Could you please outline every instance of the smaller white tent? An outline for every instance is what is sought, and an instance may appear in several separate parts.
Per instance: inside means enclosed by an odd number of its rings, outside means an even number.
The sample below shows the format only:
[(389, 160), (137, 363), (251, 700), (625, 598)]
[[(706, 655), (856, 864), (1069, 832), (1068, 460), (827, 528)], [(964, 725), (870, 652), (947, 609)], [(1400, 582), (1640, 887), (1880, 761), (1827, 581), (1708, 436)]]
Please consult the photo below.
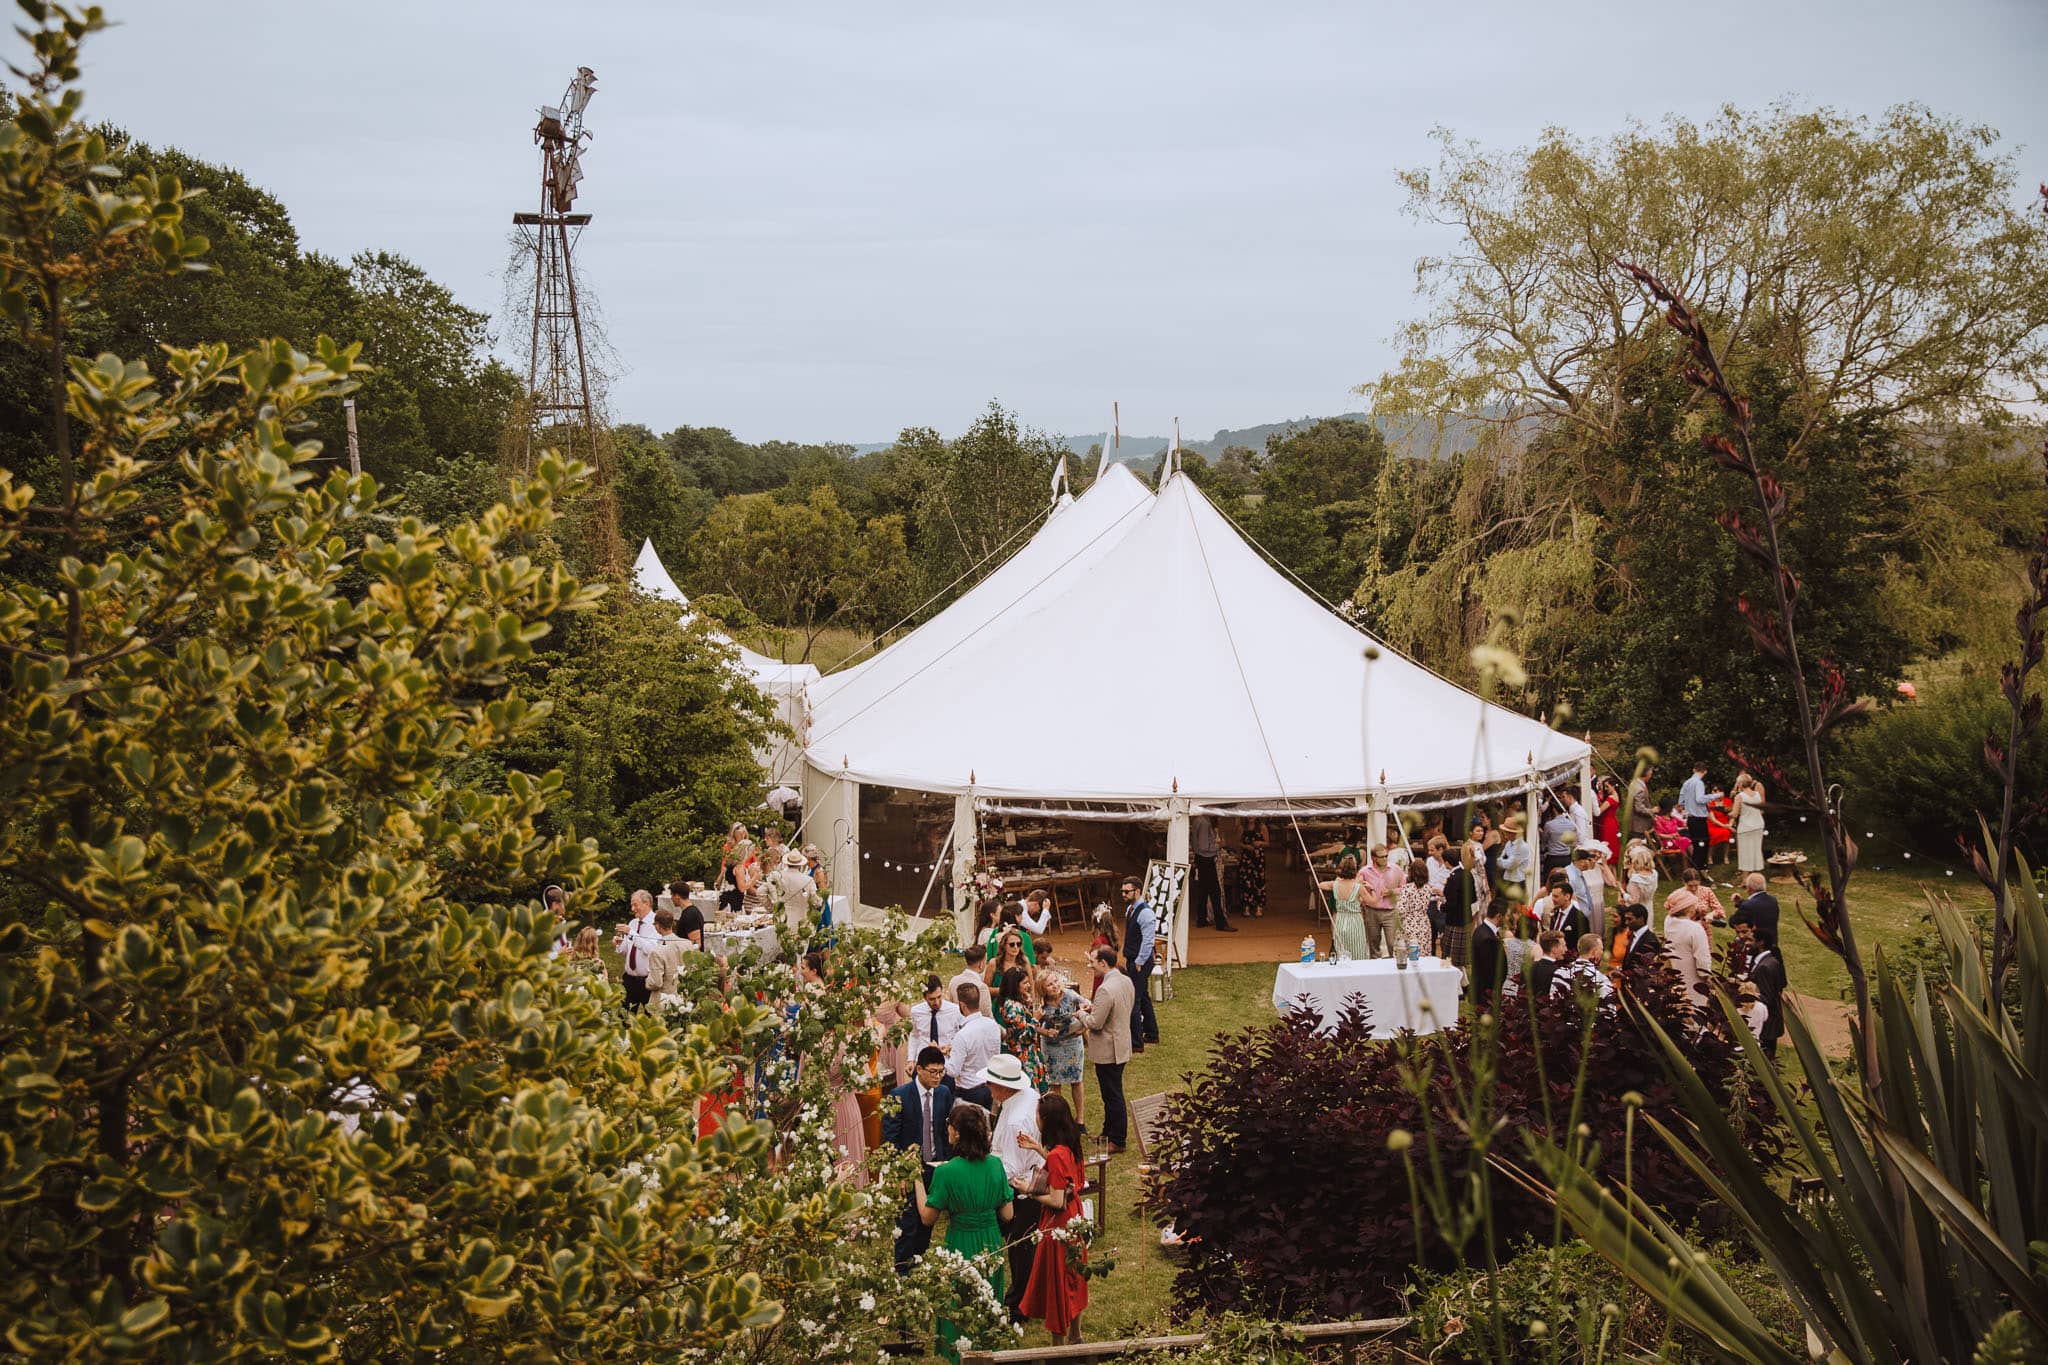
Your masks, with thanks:
[[(776, 717), (800, 737), (805, 727), (806, 688), (820, 678), (819, 669), (808, 663), (789, 664), (758, 653), (718, 633), (718, 637), (733, 645), (737, 652), (737, 668), (774, 703)], [(673, 602), (686, 609), (681, 620), (690, 620), (689, 601), (665, 567), (650, 540), (644, 540), (631, 572), (635, 588), (656, 599)], [(764, 787), (797, 787), (801, 782), (802, 760), (801, 739), (773, 735), (756, 755), (765, 775)]]

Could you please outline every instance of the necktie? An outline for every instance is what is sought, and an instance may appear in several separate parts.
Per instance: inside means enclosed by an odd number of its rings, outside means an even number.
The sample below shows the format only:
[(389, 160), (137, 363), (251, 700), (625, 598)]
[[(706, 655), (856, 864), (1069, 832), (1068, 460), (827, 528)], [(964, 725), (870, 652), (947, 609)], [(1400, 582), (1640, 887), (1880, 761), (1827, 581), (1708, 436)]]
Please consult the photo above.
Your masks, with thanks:
[(930, 1042), (935, 1045), (939, 1042), (939, 1015), (937, 1010), (933, 1009), (930, 1013)]
[(935, 1153), (933, 1139), (931, 1104), (932, 1091), (920, 1089), (922, 1100), (922, 1119), (921, 1150), (923, 1158), (928, 1164), (935, 1164)]

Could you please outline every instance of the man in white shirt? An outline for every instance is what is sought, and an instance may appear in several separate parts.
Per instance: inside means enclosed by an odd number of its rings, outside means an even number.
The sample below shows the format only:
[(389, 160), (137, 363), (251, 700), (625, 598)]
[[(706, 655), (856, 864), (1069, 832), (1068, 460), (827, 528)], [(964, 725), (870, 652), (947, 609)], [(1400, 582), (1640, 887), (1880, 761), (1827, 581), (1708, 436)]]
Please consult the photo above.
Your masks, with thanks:
[(1032, 890), (1025, 898), (1019, 920), (1020, 925), (1035, 938), (1044, 937), (1051, 926), (1052, 918), (1051, 894), (1041, 889)]
[(955, 1002), (946, 999), (944, 986), (936, 976), (927, 976), (922, 1002), (912, 1006), (910, 1046), (914, 1048), (935, 1047), (943, 1054), (950, 1056), (954, 1038), (964, 1018)]
[(1220, 845), (1214, 816), (1199, 814), (1191, 818), (1189, 827), (1190, 853), (1192, 859), (1190, 905), (1195, 925), (1208, 928), (1212, 923), (1220, 932), (1237, 932), (1236, 928), (1230, 924), (1222, 890), (1220, 868)]
[(957, 999), (958, 991), (962, 985), (973, 984), (985, 993), (987, 988), (986, 967), (987, 956), (985, 948), (977, 944), (963, 950), (965, 967), (947, 983), (945, 993), (948, 1000)]
[(1597, 837), (1593, 818), (1585, 803), (1580, 800), (1578, 794), (1568, 788), (1562, 792), (1566, 812), (1572, 819), (1575, 847), (1584, 847), (1593, 844)]
[(1518, 899), (1524, 907), (1532, 902), (1530, 878), (1533, 859), (1528, 841), (1522, 837), (1522, 823), (1520, 817), (1511, 817), (1502, 823), (1503, 837), (1496, 860), (1499, 877), (1504, 889), (1517, 888), (1521, 893)]
[(1571, 848), (1577, 839), (1577, 825), (1569, 809), (1561, 808), (1541, 824), (1540, 831), (1541, 846), (1540, 873), (1546, 881), (1552, 871), (1563, 869), (1569, 865)]
[(1679, 804), (1687, 823), (1687, 831), (1692, 843), (1691, 853), (1694, 866), (1704, 870), (1708, 865), (1710, 838), (1709, 810), (1711, 802), (1723, 798), (1721, 791), (1707, 792), (1705, 778), (1707, 765), (1704, 761), (1694, 762), (1692, 774), (1680, 787)]
[(954, 1036), (951, 1060), (952, 1072), (956, 1080), (955, 1093), (957, 1098), (993, 1108), (993, 1098), (988, 1081), (988, 1065), (1001, 1051), (1001, 1029), (983, 1009), (984, 991), (973, 984), (962, 984), (957, 988), (956, 996), (963, 1019)]
[(1605, 877), (1599, 866), (1598, 857), (1594, 850), (1583, 845), (1573, 850), (1572, 864), (1565, 873), (1575, 901), (1586, 915), (1590, 933), (1605, 937)]
[(1578, 956), (1556, 972), (1551, 988), (1551, 995), (1571, 997), (1578, 988), (1595, 992), (1604, 1005), (1614, 994), (1613, 984), (1601, 969), (1604, 948), (1599, 936), (1589, 933), (1581, 937), (1577, 946)]
[(623, 956), (623, 981), (627, 1009), (636, 1011), (644, 1007), (649, 997), (647, 978), (651, 951), (660, 940), (653, 922), (654, 910), (653, 895), (642, 888), (631, 896), (632, 920), (616, 929), (612, 947)]
[[(995, 1102), (1001, 1106), (992, 1135), (991, 1152), (1001, 1161), (1013, 1189), (1024, 1193), (1038, 1188), (1044, 1165), (1041, 1152), (1019, 1145), (1019, 1138), (1027, 1134), (1035, 1145), (1040, 1137), (1038, 1117), (1039, 1095), (1030, 1082), (1019, 1059), (1007, 1053), (995, 1056), (987, 1067), (988, 1085)], [(1018, 1306), (1031, 1273), (1035, 1250), (1030, 1234), (1037, 1229), (1039, 1207), (1034, 1200), (1013, 1200), (1013, 1217), (1003, 1229), (1009, 1263), (1008, 1288), (1004, 1299), (1014, 1320), (1021, 1320)]]

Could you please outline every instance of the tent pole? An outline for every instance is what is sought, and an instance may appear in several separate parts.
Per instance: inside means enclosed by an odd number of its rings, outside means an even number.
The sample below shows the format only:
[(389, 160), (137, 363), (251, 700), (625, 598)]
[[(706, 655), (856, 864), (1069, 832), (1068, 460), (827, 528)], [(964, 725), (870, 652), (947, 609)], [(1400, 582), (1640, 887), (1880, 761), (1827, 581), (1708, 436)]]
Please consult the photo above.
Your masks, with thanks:
[(1529, 860), (1526, 884), (1526, 905), (1536, 907), (1542, 896), (1541, 858), (1542, 842), (1539, 818), (1541, 782), (1533, 768), (1529, 775), (1525, 801), (1526, 810), (1524, 838), (1529, 848)]
[[(1155, 916), (1162, 920), (1162, 926), (1170, 926), (1173, 953), (1159, 956), (1169, 978), (1173, 964), (1189, 965), (1189, 929), (1187, 913), (1188, 885), (1184, 883), (1179, 897), (1172, 907), (1154, 907)], [(1170, 800), (1166, 854), (1167, 862), (1190, 866), (1190, 802), (1182, 797)]]
[(1390, 802), (1384, 789), (1377, 789), (1369, 797), (1368, 836), (1368, 854), (1375, 848), (1389, 844), (1388, 834)]
[(927, 884), (920, 898), (916, 914), (919, 919), (923, 918), (933, 890), (944, 867), (954, 833), (949, 829), (946, 839), (942, 843), (934, 858)]
[(811, 841), (818, 844), (834, 896), (845, 896), (849, 922), (860, 909), (859, 800), (860, 783), (843, 774), (835, 775), (818, 768), (807, 761), (802, 766), (801, 785), (804, 808), (803, 828), (812, 831)]
[(1590, 754), (1581, 760), (1579, 771), (1579, 798), (1589, 819), (1597, 808), (1595, 800), (1593, 760)]
[(955, 797), (954, 820), (950, 837), (953, 849), (953, 881), (956, 889), (955, 904), (956, 941), (961, 948), (968, 947), (974, 938), (976, 909), (968, 889), (972, 886), (978, 851), (978, 833), (972, 786)]

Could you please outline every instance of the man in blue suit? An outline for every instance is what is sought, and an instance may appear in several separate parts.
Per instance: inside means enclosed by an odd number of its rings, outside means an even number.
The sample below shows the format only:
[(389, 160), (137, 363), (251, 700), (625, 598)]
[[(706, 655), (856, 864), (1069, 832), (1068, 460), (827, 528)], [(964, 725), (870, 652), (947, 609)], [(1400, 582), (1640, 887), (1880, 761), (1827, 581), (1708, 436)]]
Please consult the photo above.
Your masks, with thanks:
[[(927, 1045), (919, 1051), (913, 1079), (889, 1093), (897, 1104), (882, 1117), (883, 1141), (901, 1150), (921, 1150), (922, 1176), (928, 1188), (935, 1168), (949, 1158), (947, 1125), (954, 1094), (944, 1083), (946, 1056), (935, 1046)], [(922, 1221), (912, 1197), (898, 1221), (894, 1249), (897, 1273), (906, 1273), (911, 1262), (929, 1248), (932, 1229)]]

